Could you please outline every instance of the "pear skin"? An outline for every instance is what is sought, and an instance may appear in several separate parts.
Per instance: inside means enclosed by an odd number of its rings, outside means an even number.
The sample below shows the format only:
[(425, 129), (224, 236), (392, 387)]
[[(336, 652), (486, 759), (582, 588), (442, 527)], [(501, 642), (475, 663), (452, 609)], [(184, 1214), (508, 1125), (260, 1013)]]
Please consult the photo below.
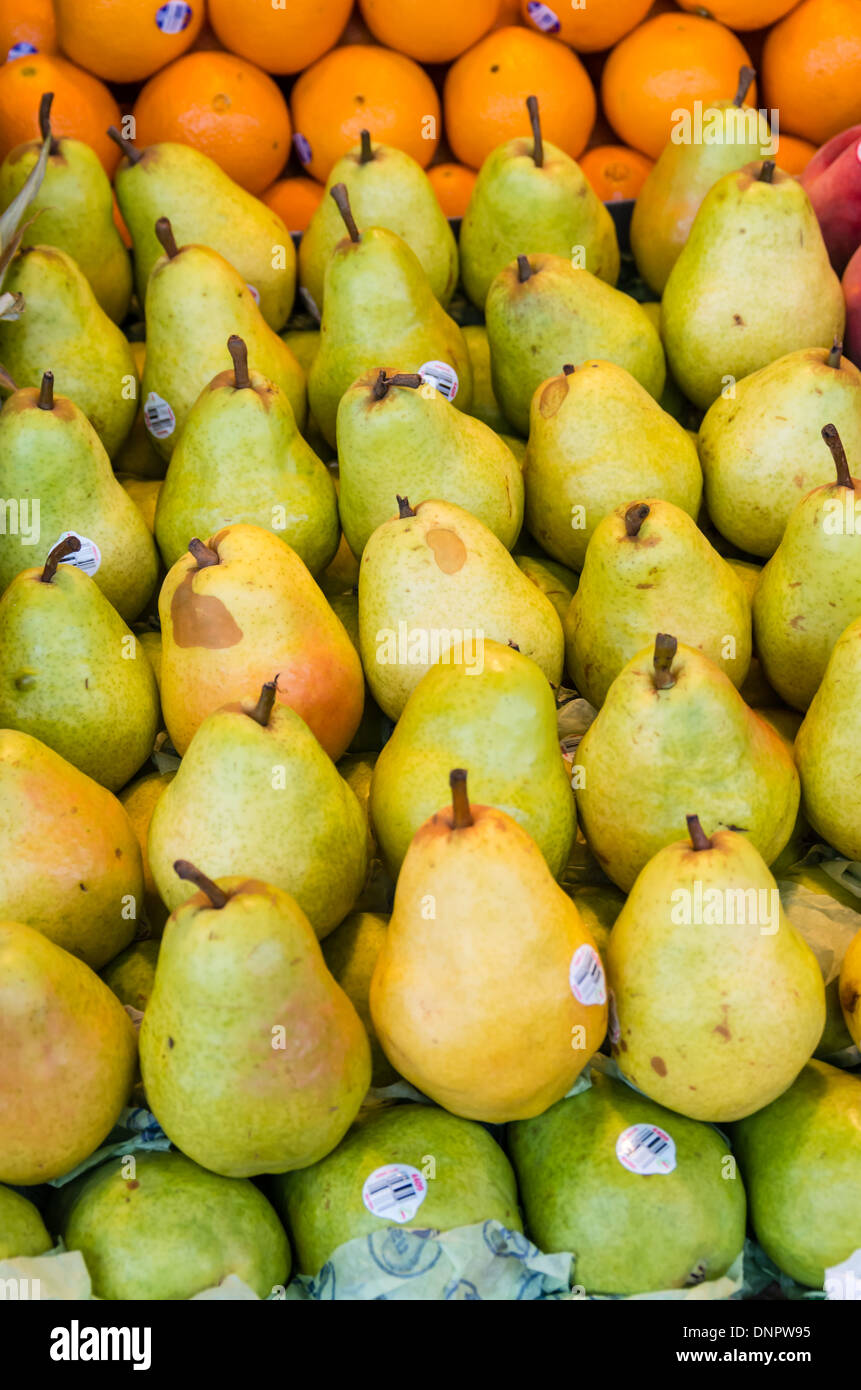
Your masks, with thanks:
[(841, 969), (839, 987), (840, 1003), (845, 1023), (855, 1045), (861, 1045), (861, 929), (859, 929), (846, 952)]
[(134, 942), (110, 962), (100, 973), (103, 980), (124, 1006), (130, 1006), (143, 1014), (146, 1008), (153, 989), (157, 961), (160, 948), (160, 939), (153, 937)]
[(161, 936), (169, 912), (159, 896), (149, 861), (147, 847), (149, 827), (156, 804), (176, 774), (172, 771), (160, 772), (147, 772), (128, 784), (119, 794), (118, 798), (130, 820), (141, 849), (144, 878), (144, 915), (152, 935)]
[(498, 404), (493, 393), (489, 344), (485, 325), (468, 324), (461, 328), (469, 353), (472, 371), (473, 395), (470, 414), (487, 425), (497, 434), (504, 435), (512, 429), (510, 423)]
[(579, 581), (579, 576), (573, 571), (549, 559), (528, 554), (516, 554), (515, 559), (518, 567), (550, 600), (556, 610), (559, 617), (563, 622)]
[(858, 793), (861, 766), (861, 622), (860, 618), (848, 626), (836, 642), (820, 685), (811, 702), (796, 739), (795, 752), (801, 781), (804, 812), (814, 829), (842, 855), (853, 861), (861, 860), (861, 812)]
[(20, 1193), (6, 1187), (0, 1187), (0, 1260), (38, 1256), (52, 1250), (53, 1244), (37, 1207)]
[(351, 1001), (368, 1034), (371, 1049), (372, 1067), (371, 1085), (376, 1088), (392, 1085), (400, 1078), (388, 1060), (376, 1036), (370, 1012), (369, 997), (370, 985), (377, 959), (385, 937), (388, 917), (370, 912), (357, 912), (349, 915), (322, 943), (323, 955), (328, 969)]

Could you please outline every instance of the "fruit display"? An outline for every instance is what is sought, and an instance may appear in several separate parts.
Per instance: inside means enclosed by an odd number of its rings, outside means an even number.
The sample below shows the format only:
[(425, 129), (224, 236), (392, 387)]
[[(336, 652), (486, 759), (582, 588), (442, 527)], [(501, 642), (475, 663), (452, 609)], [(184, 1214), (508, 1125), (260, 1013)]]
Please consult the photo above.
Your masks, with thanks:
[(568, 5), (527, 0), (244, 0), (0, 0), (0, 1296), (58, 1301), (656, 1301), (768, 1306), (861, 1298), (861, 13), (858, 0), (598, 0)]

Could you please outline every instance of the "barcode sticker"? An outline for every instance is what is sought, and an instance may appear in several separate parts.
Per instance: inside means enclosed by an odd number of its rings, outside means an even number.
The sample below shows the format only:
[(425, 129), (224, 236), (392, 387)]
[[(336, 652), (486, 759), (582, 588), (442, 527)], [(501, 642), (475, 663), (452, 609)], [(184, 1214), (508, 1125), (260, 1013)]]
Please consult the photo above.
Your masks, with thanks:
[(538, 28), (546, 33), (557, 33), (561, 26), (558, 16), (549, 6), (536, 0), (529, 0), (527, 7), (527, 18)]
[(454, 400), (460, 383), (457, 374), (452, 366), (446, 362), (438, 360), (433, 360), (425, 363), (417, 370), (423, 382), (430, 384), (449, 401)]
[(148, 431), (156, 438), (166, 438), (172, 434), (176, 425), (176, 417), (168, 402), (151, 390), (146, 399), (143, 409), (145, 425)]
[(585, 1005), (604, 1004), (607, 1000), (606, 981), (603, 966), (596, 950), (585, 942), (574, 952), (569, 969), (569, 982), (571, 991), (578, 1002)]
[(78, 550), (66, 556), (60, 563), (71, 565), (83, 571), (92, 577), (99, 569), (101, 562), (101, 552), (95, 542), (73, 531), (65, 531), (58, 537), (51, 549), (69, 536), (79, 540), (80, 546)]
[(192, 17), (192, 7), (183, 0), (169, 0), (157, 9), (155, 19), (156, 25), (163, 34), (174, 35), (181, 33), (188, 27)]
[(259, 292), (255, 286), (247, 282), (246, 283), (246, 288), (248, 289), (256, 303), (259, 307), (260, 301), (260, 296)]
[(616, 1045), (620, 1041), (621, 1034), (614, 991), (610, 989), (608, 995), (608, 1036), (611, 1044)]
[(363, 1202), (367, 1210), (374, 1216), (401, 1224), (411, 1220), (423, 1202), (427, 1194), (425, 1179), (419, 1170), (408, 1164), (396, 1164), (378, 1168), (365, 1180), (362, 1191)]
[(629, 1127), (620, 1133), (616, 1142), (616, 1154), (620, 1163), (631, 1172), (640, 1175), (668, 1174), (676, 1168), (676, 1151), (674, 1142), (670, 1135), (656, 1126), (640, 1123)]

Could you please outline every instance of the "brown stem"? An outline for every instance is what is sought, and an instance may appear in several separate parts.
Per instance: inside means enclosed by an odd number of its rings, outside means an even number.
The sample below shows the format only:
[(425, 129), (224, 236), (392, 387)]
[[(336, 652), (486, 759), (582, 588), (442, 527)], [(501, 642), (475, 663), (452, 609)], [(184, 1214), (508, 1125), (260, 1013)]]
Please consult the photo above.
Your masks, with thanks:
[(360, 240), (360, 234), (352, 214), (348, 191), (345, 184), (338, 183), (330, 190), (330, 194), (335, 202), (347, 229), (351, 241), (356, 245)]
[(179, 253), (169, 218), (161, 217), (155, 223), (156, 236), (169, 259), (173, 259)]
[(396, 495), (399, 511), (399, 519), (404, 519), (416, 515), (416, 511), (412, 509), (407, 498)]
[(361, 144), (360, 164), (365, 164), (373, 160), (374, 156), (371, 143), (371, 136), (369, 130), (363, 130), (360, 132)]
[(521, 650), (519, 644), (510, 639), (509, 638), (507, 643), (508, 647), (518, 652)]
[(59, 564), (66, 557), (79, 551), (81, 546), (80, 539), (75, 536), (68, 536), (54, 546), (47, 558), (40, 579), (44, 583), (50, 583), (54, 577)]
[(760, 172), (757, 177), (759, 181), (770, 184), (772, 183), (776, 165), (774, 160), (765, 160), (762, 164)]
[(191, 882), (210, 899), (211, 906), (216, 909), (223, 909), (229, 900), (228, 895), (214, 882), (187, 860), (176, 860), (173, 865), (174, 870), (181, 879)]
[(518, 255), (517, 259), (518, 271), (518, 276), (520, 283), (524, 283), (531, 276), (532, 272), (528, 259), (525, 255)]
[(41, 97), (38, 115), (40, 133), (43, 141), (51, 138), (50, 154), (55, 155), (59, 152), (59, 145), (57, 140), (52, 138), (50, 119), (50, 113), (54, 96), (54, 92), (44, 92)]
[(251, 385), (248, 368), (247, 345), (240, 336), (234, 334), (229, 337), (227, 344), (234, 366), (234, 383), (236, 389), (248, 389)]
[(651, 510), (646, 503), (638, 503), (629, 505), (625, 514), (625, 525), (627, 536), (633, 538), (638, 535), (642, 525)]
[(677, 639), (671, 635), (660, 633), (656, 637), (653, 656), (654, 674), (654, 684), (656, 689), (666, 689), (671, 688), (676, 684), (671, 672), (671, 666), (677, 650)]
[(245, 712), (264, 728), (268, 726), (277, 693), (277, 685), (278, 675), (272, 681), (266, 682), (262, 687), (255, 709)]
[(54, 379), (52, 371), (46, 371), (42, 376), (37, 404), (40, 409), (47, 411), (53, 410), (54, 404), (53, 389)]
[(854, 489), (854, 483), (849, 468), (845, 450), (836, 427), (832, 424), (828, 424), (822, 428), (821, 434), (832, 455), (836, 470), (838, 486)]
[(389, 383), (384, 369), (380, 369), (373, 386), (372, 393), (374, 399), (379, 400), (383, 398), (387, 394)]
[(737, 108), (742, 106), (752, 83), (755, 77), (755, 69), (749, 66), (745, 65), (740, 68), (739, 72), (738, 85), (736, 93), (733, 99), (733, 103)]
[(567, 377), (575, 372), (575, 368), (574, 365), (569, 363), (570, 364), (564, 364), (562, 370), (563, 374)]
[(219, 564), (220, 558), (215, 550), (207, 546), (198, 538), (193, 538), (189, 543), (188, 549), (197, 562), (199, 569)]
[(451, 771), (449, 780), (452, 794), (452, 806), (453, 810), (452, 825), (454, 829), (462, 829), (474, 824), (466, 787), (467, 773), (465, 769), (456, 769)]
[(842, 358), (842, 350), (843, 344), (841, 339), (836, 336), (831, 349), (830, 349), (827, 361), (828, 366), (835, 369), (840, 367)]
[(544, 154), (538, 100), (536, 96), (530, 95), (527, 99), (527, 106), (534, 140), (533, 155), (534, 164), (538, 167), (543, 167), (544, 161)]
[(116, 127), (112, 125), (108, 128), (107, 133), (109, 137), (121, 150), (132, 165), (136, 164), (143, 158), (142, 153), (128, 140), (122, 135)]
[(708, 850), (714, 847), (712, 841), (705, 835), (698, 817), (695, 815), (687, 815), (686, 820), (689, 834), (693, 849), (698, 852)]

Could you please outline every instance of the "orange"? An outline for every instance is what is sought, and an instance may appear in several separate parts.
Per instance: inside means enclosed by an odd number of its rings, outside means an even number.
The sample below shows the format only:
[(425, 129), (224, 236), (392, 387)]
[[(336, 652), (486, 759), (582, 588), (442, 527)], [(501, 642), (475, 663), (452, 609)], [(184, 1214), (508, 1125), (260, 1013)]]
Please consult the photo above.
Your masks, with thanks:
[(108, 175), (112, 175), (121, 153), (106, 134), (108, 126), (121, 122), (120, 110), (113, 96), (102, 82), (58, 56), (39, 54), (19, 58), (0, 67), (0, 161), (18, 144), (39, 138), (38, 111), (42, 94), (49, 91), (55, 93), (50, 115), (54, 137), (73, 137), (90, 145), (99, 157)]
[(605, 202), (636, 198), (654, 162), (637, 151), (623, 146), (604, 145), (592, 148), (579, 158), (579, 166), (600, 199)]
[(520, 0), (500, 0), (497, 16), (494, 25), (494, 29), (520, 24), (521, 17), (520, 10)]
[(412, 59), (376, 45), (348, 45), (336, 48), (299, 76), (291, 92), (291, 104), (297, 152), (308, 173), (324, 182), (336, 161), (359, 141), (361, 129), (366, 128), (376, 140), (406, 151), (425, 168), (431, 161), (439, 140), (440, 106), (436, 91), (427, 74)]
[(271, 0), (208, 0), (208, 19), (223, 46), (272, 73), (285, 74), (298, 72), (315, 62), (335, 45), (348, 22), (353, 0), (282, 0), (279, 6)]
[(534, 0), (520, 0), (521, 15), (527, 23), (544, 33), (555, 36), (579, 51), (589, 52), (607, 50), (638, 24), (650, 10), (652, 0), (588, 0), (579, 8), (574, 8), (568, 0), (556, 0), (555, 4), (544, 4)]
[[(718, 100), (731, 100), (737, 88), (739, 68), (751, 62), (740, 40), (723, 26), (710, 19), (676, 12), (657, 14), (627, 35), (611, 52), (604, 67), (601, 88), (604, 113), (621, 141), (656, 159), (670, 137), (676, 114), (681, 110), (692, 110), (697, 99), (705, 107)], [(744, 104), (756, 105), (756, 87), (752, 84)]]
[(291, 129), (287, 103), (273, 79), (253, 65), (235, 55), (213, 51), (199, 51), (184, 56), (151, 78), (139, 94), (133, 113), (136, 123), (135, 140), (141, 147), (164, 140), (189, 144), (215, 160), (232, 179), (254, 194), (262, 192), (277, 178), (289, 157)]
[(526, 100), (531, 93), (538, 97), (544, 138), (576, 159), (586, 144), (596, 116), (596, 100), (592, 84), (581, 62), (567, 46), (522, 27), (507, 27), (493, 31), (454, 62), (446, 77), (444, 95), (446, 134), (457, 160), (477, 169), (497, 146), (517, 136), (530, 134)]
[(57, 47), (54, 13), (51, 0), (0, 0), (0, 62), (37, 53), (56, 53)]
[(204, 0), (169, 0), (168, 4), (160, 0), (55, 0), (58, 40), (62, 51), (75, 63), (107, 81), (121, 83), (138, 81), (146, 78), (184, 53), (196, 38), (204, 19)]
[(780, 169), (789, 174), (798, 175), (803, 172), (816, 150), (816, 146), (810, 142), (785, 134), (781, 131), (778, 138), (778, 149), (774, 157)]
[(734, 30), (753, 30), (768, 27), (788, 13), (798, 2), (798, 0), (707, 0), (707, 5), (702, 5), (699, 0), (676, 0), (682, 10), (694, 13), (702, 13), (703, 8), (707, 9), (708, 16)]
[(305, 231), (325, 191), (323, 184), (303, 176), (299, 176), (280, 180), (274, 183), (260, 195), (262, 200), (280, 216), (290, 231)]
[(805, 0), (769, 32), (765, 42), (762, 59), (762, 79), (768, 106), (779, 108), (781, 128), (819, 144), (861, 120), (861, 2), (857, 0)]
[(400, 0), (394, 5), (391, 0), (359, 0), (361, 13), (373, 35), (382, 43), (423, 63), (448, 62), (474, 44), (493, 24), (498, 12), (498, 0), (430, 0)]
[(455, 163), (441, 163), (428, 170), (428, 176), (438, 201), (447, 218), (463, 217), (470, 199), (477, 177), (475, 171), (463, 165)]

